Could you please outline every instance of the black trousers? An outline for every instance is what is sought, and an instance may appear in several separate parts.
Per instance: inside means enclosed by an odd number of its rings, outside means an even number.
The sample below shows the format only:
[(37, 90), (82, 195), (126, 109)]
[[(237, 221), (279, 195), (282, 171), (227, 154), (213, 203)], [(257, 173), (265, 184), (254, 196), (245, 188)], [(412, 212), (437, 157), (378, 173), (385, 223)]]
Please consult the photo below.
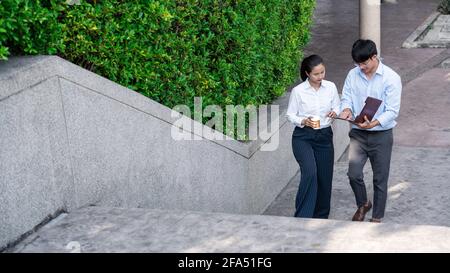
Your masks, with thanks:
[(348, 175), (351, 187), (355, 195), (357, 207), (361, 207), (368, 199), (365, 185), (363, 177), (363, 168), (369, 158), (373, 172), (373, 177), (374, 193), (372, 217), (380, 219), (384, 217), (387, 195), (387, 190), (393, 142), (393, 133), (392, 129), (381, 131), (371, 131), (352, 129), (349, 133), (350, 140), (349, 153), (349, 164)]
[(293, 153), (300, 167), (301, 175), (300, 183), (295, 202), (296, 211), (294, 216), (308, 218), (328, 218), (330, 210), (330, 203), (331, 195), (334, 159), (333, 133), (331, 127), (315, 130), (311, 128), (307, 127), (302, 128), (296, 127), (293, 133), (292, 140)]

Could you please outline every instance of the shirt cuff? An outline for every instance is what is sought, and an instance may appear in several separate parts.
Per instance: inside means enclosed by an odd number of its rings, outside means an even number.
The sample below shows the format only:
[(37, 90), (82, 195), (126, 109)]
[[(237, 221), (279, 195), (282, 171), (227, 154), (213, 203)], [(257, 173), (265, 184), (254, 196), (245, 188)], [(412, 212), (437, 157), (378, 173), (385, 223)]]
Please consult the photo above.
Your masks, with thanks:
[(300, 122), (304, 121), (302, 120), (308, 117), (301, 116), (299, 118), (298, 116), (298, 121), (296, 125), (301, 128), (303, 128), (306, 126), (301, 124), (303, 123)]
[(340, 116), (338, 115), (341, 113), (341, 109), (337, 108), (338, 109), (334, 109), (330, 110), (333, 111), (337, 114), (336, 115)]
[(388, 122), (385, 117), (383, 117), (382, 115), (377, 118), (377, 119), (380, 124), (381, 127), (385, 127), (385, 126)]

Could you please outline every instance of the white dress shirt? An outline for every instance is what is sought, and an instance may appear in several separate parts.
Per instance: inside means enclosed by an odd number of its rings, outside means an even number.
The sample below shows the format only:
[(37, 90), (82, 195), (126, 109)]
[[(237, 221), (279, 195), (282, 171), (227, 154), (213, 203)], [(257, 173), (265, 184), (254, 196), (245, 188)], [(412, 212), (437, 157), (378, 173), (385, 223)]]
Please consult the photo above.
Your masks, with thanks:
[(312, 116), (320, 116), (320, 129), (331, 126), (333, 119), (328, 117), (327, 114), (332, 111), (339, 115), (340, 111), (340, 100), (336, 86), (333, 82), (322, 80), (320, 88), (316, 90), (311, 86), (308, 80), (306, 80), (292, 89), (286, 116), (290, 122), (299, 127), (303, 128), (305, 126), (301, 124), (302, 120)]

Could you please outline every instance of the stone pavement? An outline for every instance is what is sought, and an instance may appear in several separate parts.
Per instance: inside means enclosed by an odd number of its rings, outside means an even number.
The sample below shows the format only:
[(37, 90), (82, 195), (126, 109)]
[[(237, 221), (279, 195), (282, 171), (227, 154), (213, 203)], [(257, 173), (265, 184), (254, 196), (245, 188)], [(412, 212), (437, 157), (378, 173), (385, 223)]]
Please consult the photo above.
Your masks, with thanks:
[[(337, 1), (327, 0), (318, 0), (314, 16), (314, 23), (311, 34), (311, 40), (305, 51), (305, 56), (311, 54), (318, 54), (323, 57), (326, 65), (326, 78), (334, 82), (341, 91), (347, 72), (354, 67), (351, 57), (351, 47), (354, 41), (359, 38), (359, 14), (358, 3), (352, 0), (341, 0)], [(440, 0), (403, 0), (396, 3), (385, 2), (381, 6), (381, 54), (384, 63), (390, 66), (401, 75), (403, 79), (410, 78), (408, 74), (416, 68), (421, 67), (445, 50), (441, 48), (417, 48), (405, 49), (401, 47), (403, 43), (413, 31), (425, 21), (436, 9)], [(413, 80), (423, 71), (412, 76)]]
[[(429, 225), (450, 226), (450, 212), (447, 207), (450, 202), (450, 182), (448, 184), (450, 155), (450, 148), (423, 148), (395, 146), (393, 152), (388, 192), (388, 198), (384, 223), (394, 223), (410, 225), (420, 225), (425, 224)], [(347, 178), (347, 162), (338, 162), (335, 166), (333, 184), (330, 219), (350, 221), (356, 209), (355, 200)], [(300, 176), (298, 173), (266, 211), (265, 215), (275, 215), (292, 216), (294, 212), (294, 202), (299, 182)], [(366, 163), (364, 174), (369, 198), (373, 199), (372, 175), (370, 163)], [(366, 221), (371, 217), (371, 212), (369, 212)]]
[(438, 12), (435, 12), (427, 18), (427, 20), (413, 32), (403, 44), (403, 47), (409, 48), (418, 47), (438, 47), (445, 48), (450, 46), (450, 15), (444, 15)]
[[(402, 100), (402, 104), (395, 133), (396, 145), (415, 147), (440, 147), (443, 149), (450, 149), (450, 120), (448, 112), (450, 108), (450, 69), (445, 69), (437, 67), (429, 70), (404, 86)], [(449, 160), (440, 162), (450, 167)]]

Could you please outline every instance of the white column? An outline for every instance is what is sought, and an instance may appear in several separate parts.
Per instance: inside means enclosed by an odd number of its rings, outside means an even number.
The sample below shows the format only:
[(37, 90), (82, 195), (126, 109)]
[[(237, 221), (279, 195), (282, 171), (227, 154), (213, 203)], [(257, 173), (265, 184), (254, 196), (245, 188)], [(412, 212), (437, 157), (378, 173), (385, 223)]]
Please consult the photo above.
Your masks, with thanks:
[(380, 0), (360, 0), (360, 39), (370, 39), (376, 43), (378, 52), (378, 56), (381, 56), (381, 13)]

